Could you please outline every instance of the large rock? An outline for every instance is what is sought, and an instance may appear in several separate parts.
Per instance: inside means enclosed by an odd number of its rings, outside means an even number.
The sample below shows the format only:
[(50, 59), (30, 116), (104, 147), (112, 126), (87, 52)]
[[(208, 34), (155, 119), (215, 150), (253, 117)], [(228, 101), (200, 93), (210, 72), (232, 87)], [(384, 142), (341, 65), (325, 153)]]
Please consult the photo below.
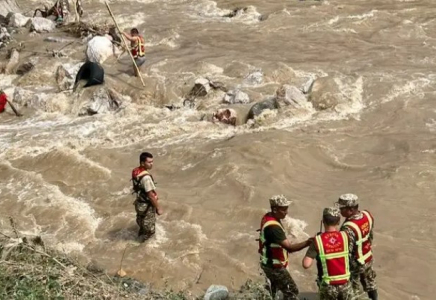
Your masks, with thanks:
[(11, 74), (15, 73), (16, 70), (19, 62), (19, 53), (16, 49), (12, 49), (10, 55), (10, 57), (8, 61), (4, 66), (4, 73), (7, 74)]
[(123, 98), (121, 94), (112, 89), (109, 89), (105, 87), (100, 87), (95, 89), (95, 90), (91, 97), (90, 101), (84, 103), (78, 112), (79, 116), (99, 114), (106, 114), (119, 109), (122, 103)]
[(14, 27), (18, 27), (16, 28), (27, 26), (25, 25), (29, 22), (30, 18), (25, 16), (20, 13), (15, 13), (10, 16), (10, 17), (8, 25)]
[(235, 126), (237, 121), (237, 113), (235, 110), (227, 108), (221, 108), (223, 109), (218, 109), (213, 115), (212, 121), (215, 122), (219, 122)]
[(249, 85), (258, 85), (262, 83), (264, 75), (262, 71), (258, 70), (253, 72), (252, 72), (249, 74), (247, 76), (244, 80), (244, 84)]
[(276, 100), (279, 107), (292, 106), (305, 106), (307, 99), (306, 97), (301, 90), (294, 86), (288, 85), (286, 84), (277, 89), (276, 94)]
[(204, 295), (204, 300), (223, 300), (228, 299), (229, 293), (227, 287), (219, 285), (211, 285), (207, 290), (205, 296)]
[(16, 0), (1, 0), (0, 3), (0, 15), (1, 15), (5, 17), (9, 14), (7, 13), (16, 12), (20, 12), (20, 10), (16, 2)]
[(101, 64), (108, 58), (114, 54), (114, 47), (110, 39), (106, 36), (95, 36), (89, 41), (87, 46), (86, 53), (87, 60), (92, 62)]
[(249, 96), (245, 93), (239, 90), (231, 90), (227, 92), (223, 99), (224, 104), (225, 103), (232, 104), (246, 104), (250, 102)]
[(247, 119), (252, 119), (257, 116), (259, 116), (263, 111), (268, 110), (275, 110), (279, 108), (279, 106), (275, 98), (273, 99), (268, 99), (254, 104), (251, 108), (248, 114)]
[(310, 91), (309, 100), (313, 106), (317, 110), (324, 110), (334, 108), (339, 102), (342, 97), (340, 89), (337, 83), (333, 77), (323, 77), (318, 79), (314, 82)]
[(210, 81), (208, 79), (204, 78), (200, 78), (196, 79), (194, 86), (191, 90), (188, 96), (190, 98), (202, 97), (206, 96), (211, 89)]
[(49, 19), (44, 18), (40, 17), (35, 17), (29, 20), (29, 22), (31, 31), (34, 31), (40, 33), (45, 32), (49, 32), (53, 31), (56, 27), (56, 23)]

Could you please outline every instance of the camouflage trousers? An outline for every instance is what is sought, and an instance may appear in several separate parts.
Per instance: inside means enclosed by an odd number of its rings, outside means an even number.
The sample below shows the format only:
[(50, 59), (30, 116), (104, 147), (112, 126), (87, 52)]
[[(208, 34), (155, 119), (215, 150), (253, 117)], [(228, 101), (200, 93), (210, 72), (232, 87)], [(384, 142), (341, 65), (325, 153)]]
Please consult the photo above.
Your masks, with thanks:
[(296, 284), (290, 274), (286, 268), (274, 268), (261, 264), (261, 267), (271, 284), (271, 290), (272, 298), (274, 298), (279, 289), (283, 294), (283, 300), (299, 300), (298, 296), (299, 292)]
[(373, 269), (373, 260), (363, 265), (361, 265), (356, 262), (352, 264), (351, 269), (351, 276), (350, 281), (351, 279), (353, 289), (357, 295), (359, 289), (359, 282), (361, 283), (363, 288), (365, 292), (369, 292), (377, 290), (375, 278), (376, 278), (376, 273)]
[(136, 221), (139, 227), (138, 236), (141, 241), (144, 241), (150, 238), (155, 234), (156, 212), (155, 207), (151, 203), (143, 202), (136, 200), (134, 204), (137, 216), (136, 217)]
[(353, 298), (353, 291), (352, 286), (350, 282), (345, 283), (347, 284), (339, 285), (332, 285), (322, 284), (319, 288), (319, 299), (322, 300), (352, 300)]

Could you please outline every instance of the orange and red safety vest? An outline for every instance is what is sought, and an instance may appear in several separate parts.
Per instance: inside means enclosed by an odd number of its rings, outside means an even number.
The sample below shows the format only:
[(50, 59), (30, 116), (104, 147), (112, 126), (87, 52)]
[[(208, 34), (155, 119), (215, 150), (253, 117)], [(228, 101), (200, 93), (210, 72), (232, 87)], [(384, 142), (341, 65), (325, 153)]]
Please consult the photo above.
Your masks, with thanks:
[(135, 58), (139, 57), (143, 57), (145, 54), (145, 44), (144, 46), (145, 41), (143, 37), (139, 35), (137, 40), (136, 43), (131, 50), (132, 56)]
[(321, 264), (322, 273), (319, 277), (321, 282), (330, 285), (342, 285), (348, 282), (350, 277), (349, 262), (348, 235), (344, 232), (335, 231), (333, 232), (325, 232), (316, 236), (315, 241), (315, 246), (317, 250), (319, 260)]
[(355, 248), (356, 246), (355, 256), (358, 262), (362, 265), (372, 260), (371, 242), (369, 239), (371, 231), (373, 227), (373, 222), (374, 220), (371, 214), (367, 211), (362, 211), (363, 217), (360, 219), (355, 219), (347, 220), (342, 226), (348, 227), (352, 229), (356, 237)]
[(259, 247), (258, 251), (261, 256), (260, 258), (262, 265), (271, 265), (275, 268), (286, 268), (288, 265), (288, 252), (281, 245), (267, 241), (266, 242), (264, 231), (266, 227), (274, 225), (278, 226), (284, 230), (283, 226), (277, 219), (273, 217), (269, 214), (266, 214), (261, 221), (260, 230)]

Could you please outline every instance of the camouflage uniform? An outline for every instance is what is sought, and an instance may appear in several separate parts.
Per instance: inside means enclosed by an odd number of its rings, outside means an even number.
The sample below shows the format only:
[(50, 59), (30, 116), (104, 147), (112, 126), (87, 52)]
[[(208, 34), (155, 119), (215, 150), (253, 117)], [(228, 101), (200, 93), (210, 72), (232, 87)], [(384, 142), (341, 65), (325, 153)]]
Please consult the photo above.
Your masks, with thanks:
[(352, 300), (353, 298), (353, 291), (352, 286), (350, 282), (345, 283), (347, 284), (339, 285), (328, 285), (324, 284), (319, 287), (319, 299), (322, 300)]
[(136, 217), (136, 221), (139, 227), (138, 236), (141, 242), (143, 242), (148, 239), (152, 237), (155, 233), (156, 213), (156, 209), (148, 198), (147, 193), (151, 191), (155, 191), (155, 187), (154, 182), (151, 176), (146, 175), (141, 179), (140, 184), (142, 187), (142, 189), (134, 203), (137, 216)]
[(144, 202), (137, 199), (134, 204), (135, 204), (135, 208), (137, 216), (136, 217), (136, 221), (139, 227), (138, 236), (141, 241), (144, 241), (152, 237), (155, 233), (156, 214), (156, 210), (154, 206), (149, 202)]
[[(269, 281), (271, 290), (270, 291), (274, 299), (276, 293), (280, 290), (283, 294), (283, 300), (298, 300), (299, 291), (295, 282), (288, 271), (285, 267), (279, 268), (274, 268), (271, 266), (265, 265), (261, 263), (261, 267)], [(269, 199), (271, 207), (285, 207), (290, 205), (292, 203), (283, 195), (275, 195)]]
[[(362, 265), (356, 260), (355, 251), (357, 251), (356, 242), (357, 238), (353, 230), (350, 227), (342, 225), (341, 230), (347, 232), (350, 240), (354, 245), (352, 253), (352, 260), (350, 260), (350, 266), (352, 287), (356, 295), (359, 290), (359, 282), (361, 283), (363, 288), (365, 292), (367, 292), (371, 299), (377, 299), (376, 273), (373, 268), (373, 259), (363, 265)], [(354, 207), (359, 205), (359, 200), (357, 196), (353, 194), (345, 194), (340, 196), (337, 203), (339, 207)], [(359, 220), (363, 217), (363, 213), (359, 211), (357, 214), (350, 217), (344, 222), (351, 220)], [(373, 237), (373, 227), (369, 234), (369, 240), (372, 245)]]

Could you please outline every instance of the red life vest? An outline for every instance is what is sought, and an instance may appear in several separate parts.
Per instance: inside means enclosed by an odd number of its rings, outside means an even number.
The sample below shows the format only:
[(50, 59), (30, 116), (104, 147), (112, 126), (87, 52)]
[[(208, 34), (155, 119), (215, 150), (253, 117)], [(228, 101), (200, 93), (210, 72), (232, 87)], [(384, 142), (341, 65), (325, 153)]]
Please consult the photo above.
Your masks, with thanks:
[(144, 46), (145, 41), (143, 37), (139, 35), (138, 38), (139, 38), (136, 42), (136, 43), (131, 50), (132, 56), (135, 58), (139, 57), (143, 57), (145, 54), (145, 44)]
[(268, 213), (262, 218), (260, 226), (261, 227), (260, 231), (259, 246), (258, 252), (262, 255), (260, 259), (262, 264), (267, 265), (271, 265), (275, 268), (286, 268), (288, 265), (288, 252), (281, 245), (269, 242), (265, 239), (264, 230), (269, 226), (278, 226), (284, 230), (283, 225), (277, 220)]
[(138, 197), (139, 197), (146, 201), (149, 200), (147, 194), (143, 188), (141, 184), (141, 182), (142, 178), (146, 176), (150, 176), (153, 181), (153, 183), (155, 183), (153, 177), (144, 167), (140, 166), (135, 168), (132, 171), (132, 175), (133, 193), (136, 193)]
[(363, 216), (360, 220), (354, 219), (348, 220), (342, 225), (352, 229), (356, 237), (355, 248), (356, 246), (355, 252), (355, 256), (358, 262), (362, 265), (372, 260), (371, 243), (369, 239), (370, 233), (373, 227), (373, 222), (374, 220), (371, 214), (367, 211), (362, 211)]
[(3, 94), (0, 94), (0, 113), (4, 111), (7, 103), (7, 97), (5, 93), (1, 93)]
[(342, 232), (334, 231), (336, 232), (325, 232), (315, 237), (315, 244), (318, 254), (318, 258), (321, 263), (322, 275), (320, 277), (321, 282), (330, 285), (342, 285), (348, 282), (350, 277), (349, 264), (349, 260), (348, 237), (346, 233), (342, 231)]

